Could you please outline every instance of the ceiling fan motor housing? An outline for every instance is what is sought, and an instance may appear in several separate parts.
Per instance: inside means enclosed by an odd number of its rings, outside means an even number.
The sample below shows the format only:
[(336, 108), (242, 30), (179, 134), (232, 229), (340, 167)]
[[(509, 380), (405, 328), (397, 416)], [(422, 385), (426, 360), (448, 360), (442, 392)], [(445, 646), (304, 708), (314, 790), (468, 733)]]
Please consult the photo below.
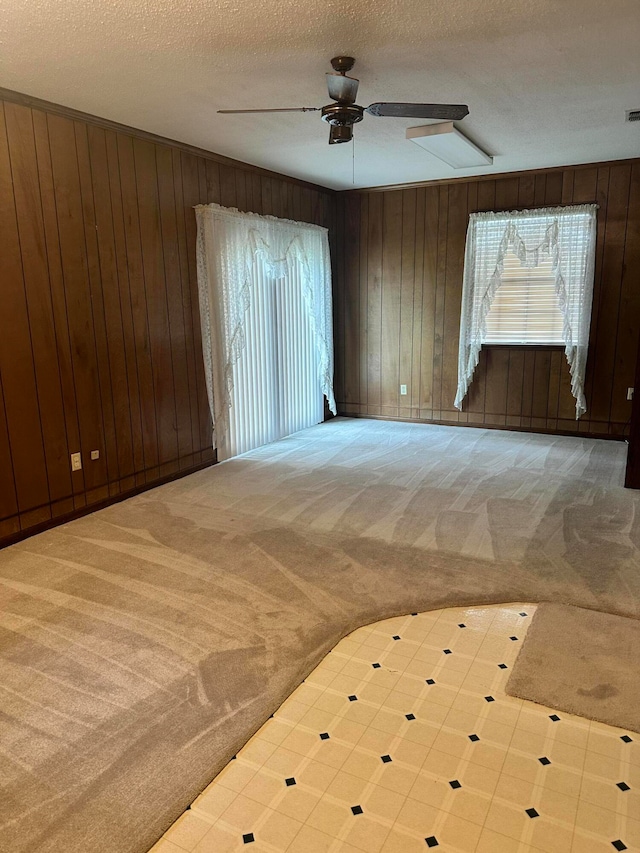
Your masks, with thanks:
[(321, 107), (322, 119), (332, 125), (337, 126), (351, 126), (363, 119), (364, 109), (358, 105), (352, 104), (344, 104), (336, 103)]

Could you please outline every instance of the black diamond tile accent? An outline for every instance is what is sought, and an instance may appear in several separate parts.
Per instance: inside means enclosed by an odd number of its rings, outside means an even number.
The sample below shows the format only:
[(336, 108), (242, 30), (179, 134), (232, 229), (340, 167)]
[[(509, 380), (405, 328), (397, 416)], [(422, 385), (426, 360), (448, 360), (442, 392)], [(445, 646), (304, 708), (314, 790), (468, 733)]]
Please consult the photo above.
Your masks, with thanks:
[(294, 786), (297, 784), (295, 779), (294, 777), (290, 777), (285, 779), (285, 782), (286, 786), (291, 787), (289, 786)]
[(472, 734), (468, 736), (469, 738), (472, 742), (476, 742), (480, 740), (479, 736), (476, 734)]
[(398, 635), (395, 635), (391, 638), (396, 641), (401, 639), (402, 638)]
[(436, 837), (435, 836), (431, 836), (424, 839), (427, 845), (427, 847), (432, 848), (439, 846), (439, 842), (438, 842)]
[(380, 757), (383, 763), (388, 763), (392, 761), (392, 759), (390, 755), (386, 754)]
[(351, 807), (351, 810), (354, 815), (358, 815), (363, 813), (363, 809), (360, 805), (356, 805), (356, 806)]
[(412, 713), (410, 713), (405, 715), (406, 719), (412, 721), (410, 720), (415, 720), (415, 715)]
[(324, 732), (319, 734), (320, 739), (325, 740), (330, 738), (330, 735), (326, 732)]
[(632, 738), (631, 737), (627, 735), (624, 735), (620, 738), (623, 742), (628, 743), (632, 742)]
[(502, 663), (497, 666), (501, 669), (506, 669), (509, 667), (506, 664)]
[(518, 639), (518, 637), (516, 636), (511, 636), (509, 639), (512, 641), (517, 641)]
[(256, 840), (253, 833), (246, 833), (248, 834), (243, 834), (243, 840), (244, 844), (247, 844), (252, 843)]
[(519, 615), (523, 617), (527, 617), (525, 616), (529, 615), (525, 612), (520, 612)]
[(462, 623), (459, 623), (458, 626), (460, 628), (466, 628), (466, 624)]
[(445, 649), (444, 648), (443, 653), (448, 655), (453, 653), (452, 652), (450, 649)]
[(531, 818), (535, 818), (539, 816), (539, 814), (535, 808), (530, 808), (526, 809), (526, 814)]
[(554, 714), (553, 714), (549, 716), (549, 719), (554, 722), (556, 722), (560, 720), (560, 718), (558, 715)]
[(620, 840), (619, 839), (612, 842), (611, 842), (613, 847), (618, 851), (623, 851), (628, 849), (626, 845)]
[(381, 664), (377, 662), (375, 663), (373, 663), (372, 666), (374, 668), (380, 668), (381, 666)]
[(543, 756), (538, 759), (541, 764), (545, 766), (546, 766), (552, 763), (551, 762), (546, 756)]
[(617, 782), (617, 787), (622, 791), (626, 791), (630, 790), (630, 786), (627, 783), (623, 782), (619, 782), (618, 784)]
[(490, 696), (485, 696), (485, 701), (489, 702), (493, 702), (495, 701), (494, 697)]
[(435, 680), (431, 678), (427, 679), (426, 678), (426, 683), (430, 685), (431, 685), (435, 684)]
[(452, 780), (448, 783), (452, 789), (457, 789), (461, 787), (461, 783), (457, 780)]
[(348, 698), (350, 702), (358, 701), (357, 700), (357, 696), (355, 695), (350, 695)]

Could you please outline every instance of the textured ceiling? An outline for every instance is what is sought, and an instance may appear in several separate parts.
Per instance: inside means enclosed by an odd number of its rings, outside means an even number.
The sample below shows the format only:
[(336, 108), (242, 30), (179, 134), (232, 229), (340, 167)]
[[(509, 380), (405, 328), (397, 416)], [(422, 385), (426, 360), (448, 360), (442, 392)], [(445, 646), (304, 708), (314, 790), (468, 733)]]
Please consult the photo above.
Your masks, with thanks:
[[(625, 109), (640, 108), (640, 0), (273, 0), (32, 0), (0, 0), (0, 85), (330, 187), (345, 188), (355, 186), (371, 186), (640, 156), (640, 124), (624, 124)], [(256, 116), (218, 116), (216, 109), (322, 105), (328, 102), (324, 78), (331, 56), (343, 53), (357, 57), (353, 75), (361, 79), (358, 102), (365, 106), (379, 100), (468, 103), (471, 113), (458, 127), (495, 157), (493, 166), (455, 171), (405, 139), (405, 128), (425, 122), (367, 116), (355, 129), (356, 145), (327, 146), (328, 128), (315, 113)]]

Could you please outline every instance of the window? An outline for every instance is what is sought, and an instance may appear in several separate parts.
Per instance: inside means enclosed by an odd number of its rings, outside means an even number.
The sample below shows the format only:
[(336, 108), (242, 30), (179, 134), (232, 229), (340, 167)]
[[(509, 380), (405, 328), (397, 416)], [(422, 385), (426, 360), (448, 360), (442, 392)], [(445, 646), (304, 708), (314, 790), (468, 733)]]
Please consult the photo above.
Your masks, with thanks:
[(546, 256), (533, 268), (524, 267), (519, 258), (510, 250), (505, 255), (500, 284), (486, 316), (483, 343), (496, 344), (563, 344), (563, 318), (556, 291), (556, 279), (551, 258)]
[(486, 343), (563, 344), (572, 379), (572, 392), (576, 400), (576, 419), (585, 412), (584, 381), (592, 304), (597, 204), (502, 213), (477, 213), (470, 216), (465, 253), (458, 368), (458, 387), (454, 405), (461, 409), (478, 362), (481, 346)]

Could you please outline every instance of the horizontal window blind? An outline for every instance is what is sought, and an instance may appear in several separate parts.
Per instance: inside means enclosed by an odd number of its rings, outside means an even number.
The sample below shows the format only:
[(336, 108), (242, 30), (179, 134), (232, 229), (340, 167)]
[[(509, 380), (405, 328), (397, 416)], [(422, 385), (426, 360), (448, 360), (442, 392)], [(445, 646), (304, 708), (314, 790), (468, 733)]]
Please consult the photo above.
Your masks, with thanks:
[(563, 344), (563, 318), (558, 302), (555, 286), (555, 277), (551, 259), (546, 256), (533, 268), (523, 267), (518, 257), (510, 251), (505, 256), (501, 282), (486, 318), (486, 331), (483, 339), (486, 344)]
[(484, 344), (528, 345), (563, 345), (571, 376), (571, 389), (576, 402), (576, 419), (586, 411), (584, 383), (592, 303), (597, 225), (595, 203), (507, 212), (480, 212), (470, 214), (465, 251), (458, 359), (458, 382), (454, 404), (461, 411)]

